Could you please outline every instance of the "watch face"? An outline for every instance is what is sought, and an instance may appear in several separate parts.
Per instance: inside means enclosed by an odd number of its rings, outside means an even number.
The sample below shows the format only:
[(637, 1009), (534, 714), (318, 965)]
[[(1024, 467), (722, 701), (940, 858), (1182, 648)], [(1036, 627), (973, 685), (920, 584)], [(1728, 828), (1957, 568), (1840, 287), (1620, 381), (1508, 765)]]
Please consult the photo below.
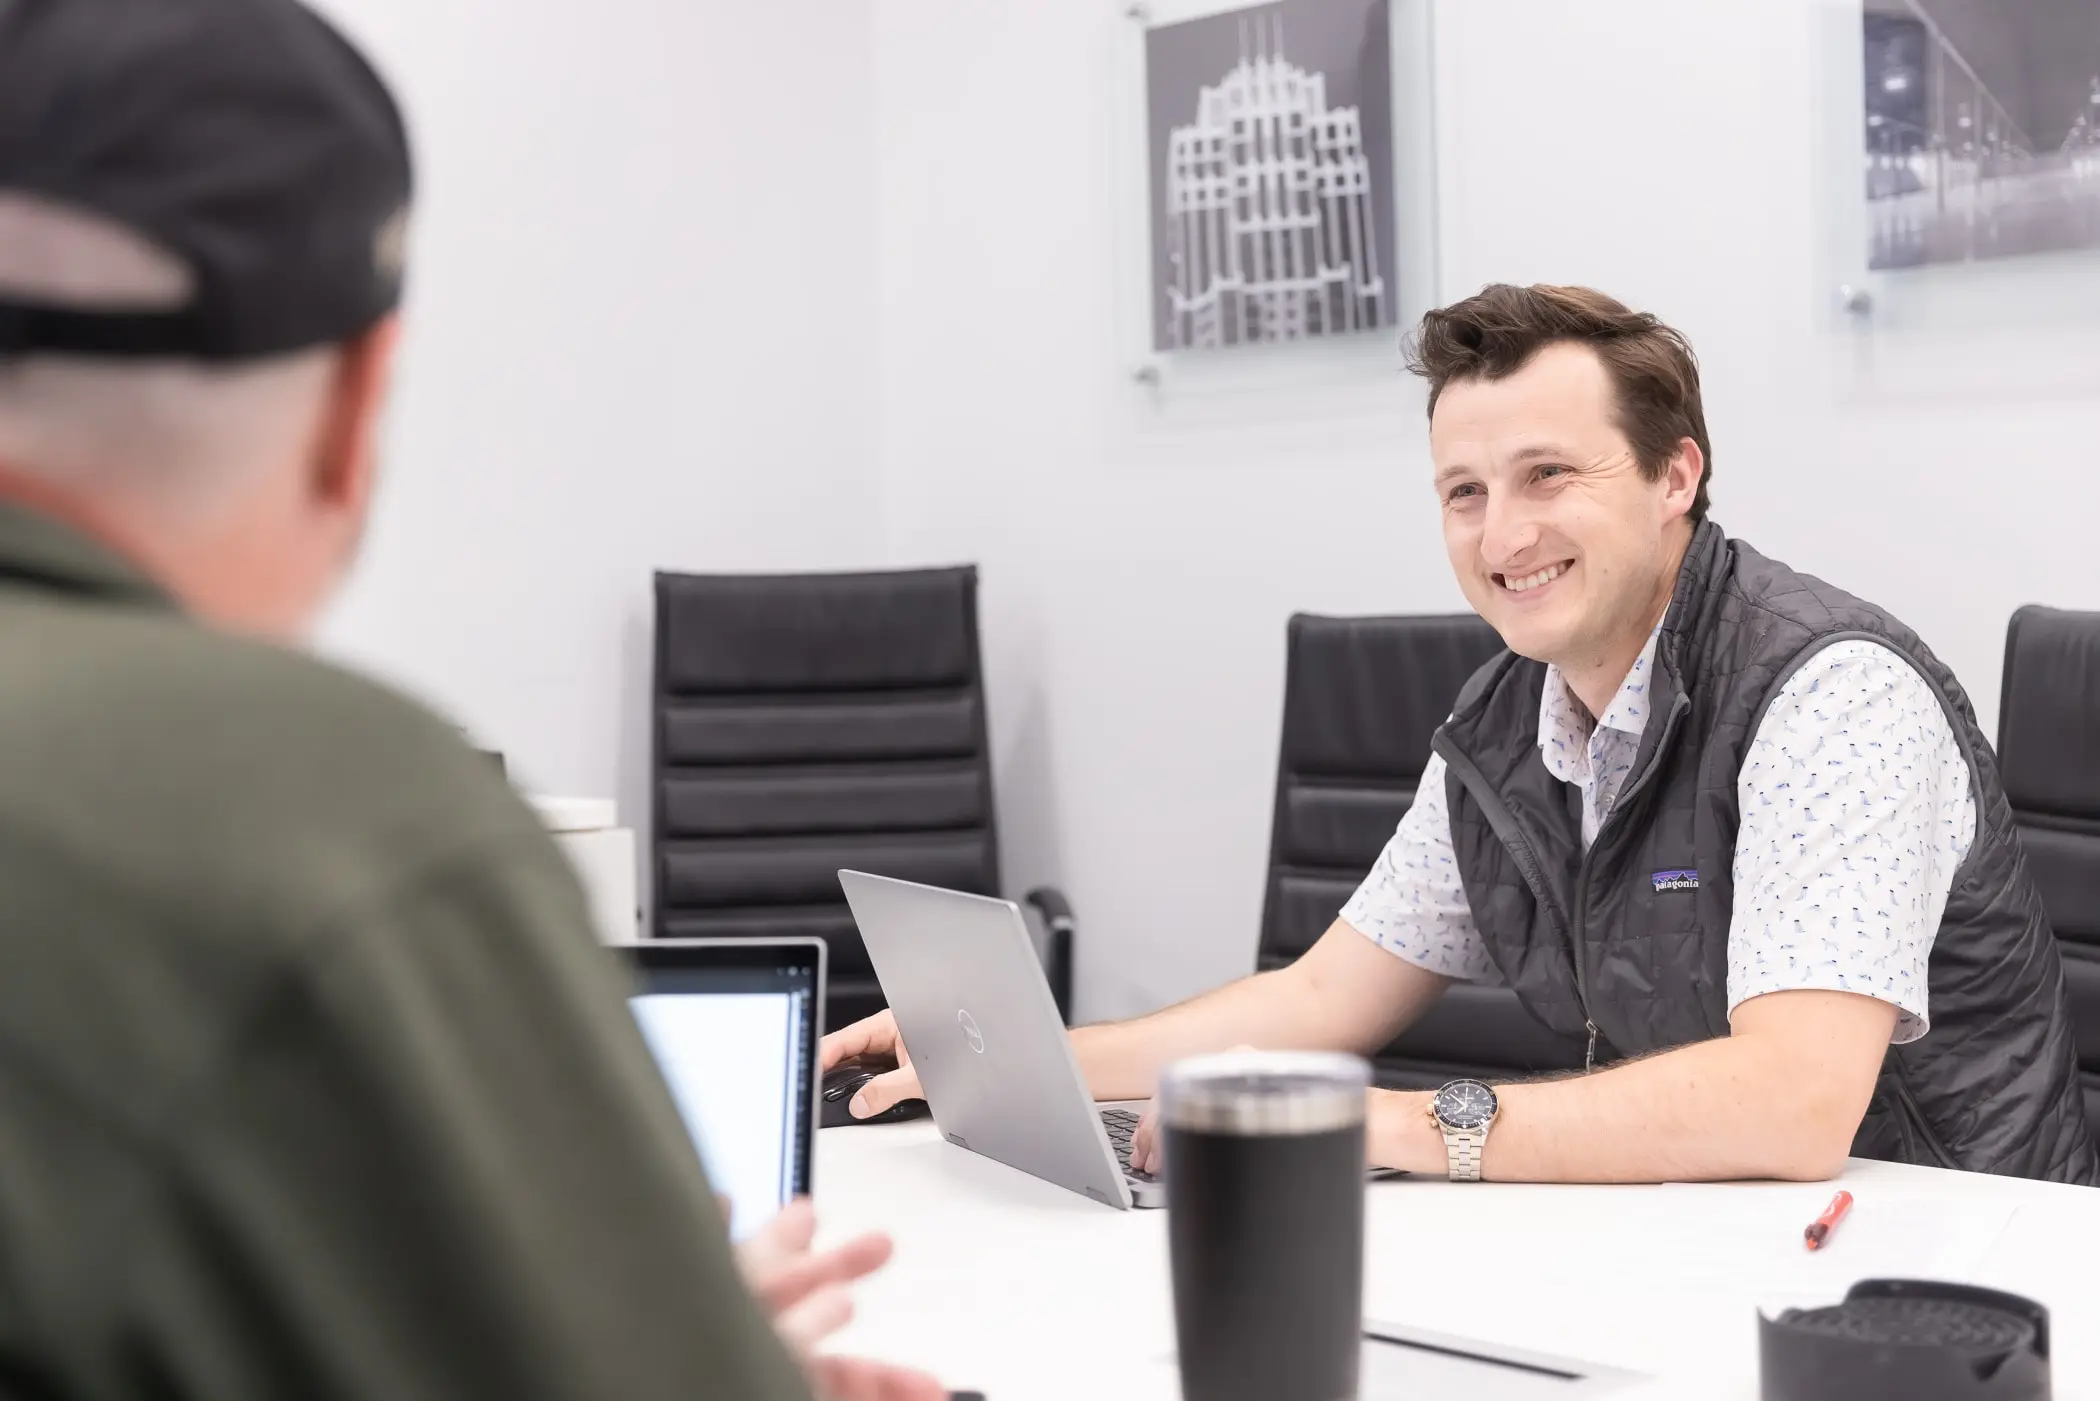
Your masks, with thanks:
[(1498, 1110), (1498, 1099), (1492, 1087), (1478, 1081), (1462, 1080), (1445, 1085), (1436, 1095), (1433, 1105), (1435, 1116), (1443, 1124), (1453, 1129), (1470, 1130), (1484, 1127)]

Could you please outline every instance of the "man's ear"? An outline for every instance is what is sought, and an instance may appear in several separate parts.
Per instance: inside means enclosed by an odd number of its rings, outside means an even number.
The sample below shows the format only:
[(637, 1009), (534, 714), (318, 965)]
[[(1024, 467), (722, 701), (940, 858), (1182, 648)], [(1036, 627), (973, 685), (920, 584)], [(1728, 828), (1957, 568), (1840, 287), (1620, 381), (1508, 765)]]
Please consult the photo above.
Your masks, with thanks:
[(1663, 483), (1665, 487), (1664, 505), (1667, 519), (1674, 520), (1690, 513), (1706, 469), (1703, 454), (1695, 441), (1687, 437), (1681, 439), (1667, 465)]
[(312, 487), (317, 498), (332, 507), (363, 511), (371, 495), (377, 460), (377, 437), (400, 334), (399, 315), (391, 315), (342, 346), (313, 459)]

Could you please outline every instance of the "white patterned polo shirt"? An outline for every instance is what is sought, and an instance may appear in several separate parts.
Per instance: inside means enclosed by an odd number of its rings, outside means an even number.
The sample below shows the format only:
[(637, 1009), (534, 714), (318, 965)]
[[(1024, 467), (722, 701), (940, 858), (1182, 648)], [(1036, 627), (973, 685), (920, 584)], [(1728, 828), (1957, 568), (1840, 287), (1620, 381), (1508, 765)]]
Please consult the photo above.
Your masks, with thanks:
[[(1870, 995), (1899, 1009), (1894, 1042), (1912, 1041), (1928, 1030), (1927, 962), (1955, 874), (1973, 841), (1976, 815), (1967, 763), (1933, 688), (1908, 662), (1878, 642), (1847, 640), (1824, 648), (1792, 675), (1765, 713), (1738, 774), (1739, 825), (1733, 863), (1735, 890), (1729, 937), (1728, 1007), (1776, 990), (1823, 989)], [(1464, 894), (1451, 843), (1444, 761), (1432, 755), (1412, 805), (1367, 878), (1341, 913), (1344, 921), (1400, 957), (1447, 978), (1499, 983)], [(1547, 668), (1537, 740), (1547, 770), (1581, 792), (1583, 845), (1592, 844), (1630, 772), (1649, 713), (1648, 693), (1656, 642), (1654, 635), (1595, 724), (1555, 667)]]

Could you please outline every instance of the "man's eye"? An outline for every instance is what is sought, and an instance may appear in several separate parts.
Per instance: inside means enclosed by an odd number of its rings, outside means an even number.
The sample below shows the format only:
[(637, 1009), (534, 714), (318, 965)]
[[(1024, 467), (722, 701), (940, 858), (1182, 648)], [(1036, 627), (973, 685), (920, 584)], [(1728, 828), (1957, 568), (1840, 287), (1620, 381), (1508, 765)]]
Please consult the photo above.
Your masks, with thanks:
[(1565, 475), (1568, 470), (1565, 466), (1554, 464), (1544, 464), (1539, 467), (1537, 474), (1541, 479), (1553, 476)]
[(1446, 500), (1455, 501), (1469, 499), (1479, 494), (1479, 487), (1475, 484), (1459, 484), (1451, 490)]

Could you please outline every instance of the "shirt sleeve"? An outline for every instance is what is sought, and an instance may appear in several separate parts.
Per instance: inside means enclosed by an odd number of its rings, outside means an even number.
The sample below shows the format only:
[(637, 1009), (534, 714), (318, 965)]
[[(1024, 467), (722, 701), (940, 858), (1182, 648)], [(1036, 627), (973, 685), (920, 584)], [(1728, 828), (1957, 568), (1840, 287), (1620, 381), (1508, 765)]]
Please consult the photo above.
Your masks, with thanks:
[(709, 1395), (807, 1401), (801, 1372), (743, 1284), (701, 1164), (629, 1013), (621, 970), (590, 937), (582, 896), (556, 850), (538, 834), (423, 876), (319, 939), (315, 952), (261, 1000), (222, 1068), (197, 1095), (113, 1276), (113, 1330), (126, 1374), (109, 1395), (330, 1398), (685, 1401)]
[(1459, 875), (1451, 839), (1446, 792), (1446, 765), (1440, 756), (1429, 757), (1414, 800), (1371, 871), (1340, 914), (1343, 921), (1394, 955), (1442, 977), (1498, 985), (1502, 980), (1479, 933)]
[(1737, 777), (1740, 820), (1734, 859), (1735, 892), (1729, 943), (1729, 1008), (1766, 993), (1798, 989), (1838, 990), (1876, 997), (1900, 1010), (1893, 1042), (1913, 1041), (1928, 1031), (1927, 966), (1954, 877), (1974, 838), (1975, 812), (1968, 765), (1935, 690), (1905, 659), (1877, 642), (1849, 641), (1828, 646), (1792, 675), (1766, 712)]

